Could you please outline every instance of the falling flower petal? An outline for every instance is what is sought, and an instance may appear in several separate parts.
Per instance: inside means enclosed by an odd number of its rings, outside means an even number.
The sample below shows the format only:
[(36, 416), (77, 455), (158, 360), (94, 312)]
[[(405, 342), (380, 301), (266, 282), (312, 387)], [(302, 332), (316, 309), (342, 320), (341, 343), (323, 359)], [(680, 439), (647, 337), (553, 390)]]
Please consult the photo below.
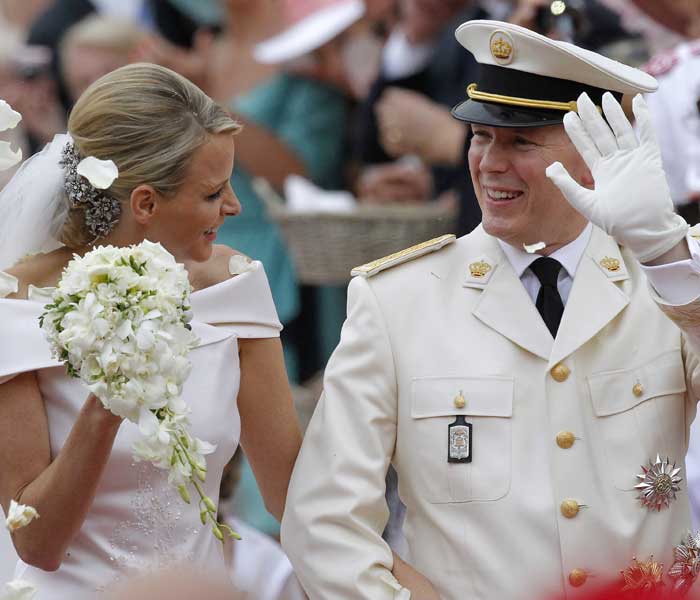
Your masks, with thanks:
[(10, 142), (0, 141), (0, 170), (8, 169), (20, 162), (22, 159), (22, 150), (12, 151)]
[(9, 531), (13, 532), (28, 525), (34, 519), (39, 517), (38, 512), (33, 507), (17, 503), (15, 500), (11, 500), (11, 501), (6, 520), (6, 526)]
[(545, 243), (541, 241), (531, 245), (523, 244), (523, 248), (527, 253), (532, 254), (546, 247)]
[(12, 129), (21, 121), (22, 117), (20, 113), (12, 109), (10, 105), (4, 100), (0, 99), (0, 132), (5, 130)]
[(109, 160), (101, 160), (95, 157), (90, 156), (80, 161), (76, 170), (79, 175), (86, 178), (96, 189), (108, 189), (118, 176), (118, 169), (113, 161)]

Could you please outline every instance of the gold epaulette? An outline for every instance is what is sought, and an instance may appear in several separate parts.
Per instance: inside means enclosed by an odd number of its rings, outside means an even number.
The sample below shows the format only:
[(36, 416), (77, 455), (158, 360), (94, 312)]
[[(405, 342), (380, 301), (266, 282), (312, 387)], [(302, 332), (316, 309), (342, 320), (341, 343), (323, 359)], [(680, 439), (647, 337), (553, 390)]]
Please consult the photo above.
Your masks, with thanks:
[(351, 272), (352, 276), (361, 276), (369, 278), (383, 270), (390, 268), (418, 257), (438, 250), (455, 241), (457, 237), (453, 234), (448, 234), (421, 243), (392, 254), (357, 267), (353, 268)]

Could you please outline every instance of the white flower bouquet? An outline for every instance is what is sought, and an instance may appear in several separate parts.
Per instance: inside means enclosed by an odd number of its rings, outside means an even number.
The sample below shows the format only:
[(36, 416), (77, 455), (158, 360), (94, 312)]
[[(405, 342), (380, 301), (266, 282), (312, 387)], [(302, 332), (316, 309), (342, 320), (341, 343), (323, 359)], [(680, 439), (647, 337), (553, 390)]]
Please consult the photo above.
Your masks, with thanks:
[(159, 244), (145, 241), (138, 245), (127, 247), (100, 246), (82, 257), (76, 255), (67, 266), (49, 304), (40, 318), (40, 325), (48, 339), (54, 356), (64, 363), (70, 376), (79, 377), (109, 411), (138, 425), (143, 437), (132, 446), (135, 460), (146, 461), (169, 472), (168, 481), (177, 489), (185, 502), (190, 503), (189, 484), (199, 495), (200, 518), (203, 524), (210, 522), (215, 536), (223, 541), (223, 531), (234, 537), (239, 537), (230, 528), (217, 522), (215, 505), (205, 494), (200, 484), (206, 477), (206, 455), (214, 451), (216, 447), (189, 434), (188, 408), (179, 395), (191, 368), (187, 355), (198, 341), (189, 324), (191, 313), (189, 302), (190, 286), (186, 270)]

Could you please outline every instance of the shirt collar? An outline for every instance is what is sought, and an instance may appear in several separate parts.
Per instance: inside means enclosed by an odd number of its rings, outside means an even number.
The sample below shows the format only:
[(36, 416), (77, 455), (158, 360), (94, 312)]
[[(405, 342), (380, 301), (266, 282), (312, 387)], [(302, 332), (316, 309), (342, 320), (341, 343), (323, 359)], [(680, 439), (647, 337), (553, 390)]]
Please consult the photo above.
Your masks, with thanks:
[[(574, 278), (578, 265), (591, 237), (592, 229), (591, 223), (588, 224), (576, 239), (552, 253), (550, 257), (559, 261), (572, 279)], [(526, 269), (541, 255), (536, 253), (532, 254), (526, 252), (522, 249), (518, 248), (498, 239), (498, 242), (511, 265), (519, 278), (521, 278)]]

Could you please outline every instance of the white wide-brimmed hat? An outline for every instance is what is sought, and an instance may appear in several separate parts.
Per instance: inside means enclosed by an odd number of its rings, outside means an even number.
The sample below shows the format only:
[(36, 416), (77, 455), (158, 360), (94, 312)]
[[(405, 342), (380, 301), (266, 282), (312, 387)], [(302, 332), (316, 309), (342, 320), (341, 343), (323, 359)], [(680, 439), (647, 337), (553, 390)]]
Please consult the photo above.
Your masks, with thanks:
[(254, 51), (254, 56), (257, 61), (264, 63), (280, 63), (293, 60), (317, 49), (341, 33), (361, 18), (365, 12), (364, 0), (283, 0), (285, 14), (285, 26), (280, 33), (258, 44)]

